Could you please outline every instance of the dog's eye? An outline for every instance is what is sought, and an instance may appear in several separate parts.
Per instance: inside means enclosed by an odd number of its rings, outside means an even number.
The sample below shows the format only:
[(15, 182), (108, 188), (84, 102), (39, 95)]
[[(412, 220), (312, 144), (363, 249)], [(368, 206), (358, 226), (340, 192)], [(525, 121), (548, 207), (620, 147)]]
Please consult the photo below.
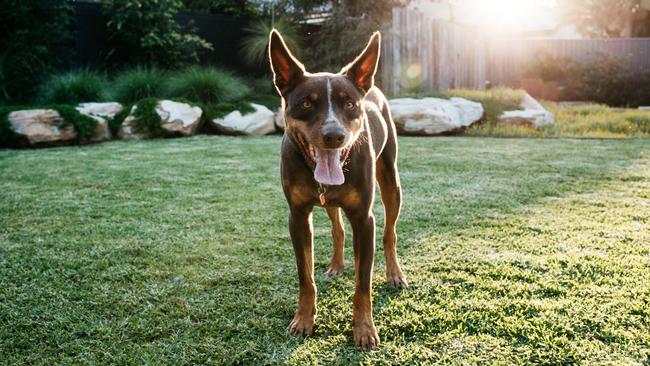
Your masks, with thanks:
[(349, 110), (354, 109), (356, 105), (351, 101), (347, 101), (345, 104), (345, 108)]
[(312, 107), (312, 103), (310, 101), (306, 100), (302, 102), (302, 108), (304, 109), (308, 109)]

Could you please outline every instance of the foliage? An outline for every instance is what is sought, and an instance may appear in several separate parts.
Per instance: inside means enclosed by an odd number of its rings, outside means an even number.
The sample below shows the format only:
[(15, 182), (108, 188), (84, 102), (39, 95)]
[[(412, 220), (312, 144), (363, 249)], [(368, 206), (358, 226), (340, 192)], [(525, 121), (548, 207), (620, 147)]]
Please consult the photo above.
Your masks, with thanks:
[[(320, 29), (315, 35), (311, 43), (313, 47), (305, 51), (305, 61), (308, 70), (337, 72), (348, 63), (352, 61), (363, 49), (367, 43), (372, 33), (378, 30), (386, 30), (390, 24), (393, 7), (401, 5), (404, 1), (394, 0), (366, 1), (361, 0), (332, 2), (332, 15), (324, 21)], [(383, 32), (384, 36), (388, 36), (388, 32)]]
[(116, 100), (124, 104), (131, 104), (145, 98), (156, 97), (163, 98), (168, 87), (168, 77), (166, 73), (156, 68), (138, 67), (133, 69), (120, 72), (114, 81), (113, 93)]
[(161, 125), (161, 116), (155, 111), (159, 101), (157, 98), (146, 98), (139, 101), (135, 104), (135, 108), (133, 112), (134, 122), (134, 129), (137, 133), (146, 135), (147, 137), (152, 138), (164, 137), (167, 132)]
[(251, 113), (255, 111), (255, 108), (248, 102), (241, 101), (234, 103), (224, 103), (213, 105), (207, 105), (201, 106), (203, 107), (206, 118), (210, 120), (215, 118), (219, 118), (223, 117), (232, 112), (237, 110), (243, 115)]
[(248, 33), (242, 42), (240, 51), (245, 61), (255, 66), (263, 64), (268, 66), (268, 49), (269, 35), (272, 29), (278, 30), (282, 35), (285, 42), (295, 56), (299, 56), (300, 51), (298, 41), (298, 30), (294, 22), (287, 20), (280, 20), (276, 21), (272, 24), (261, 20), (257, 20), (244, 30)]
[(68, 105), (52, 105), (48, 107), (57, 110), (63, 119), (64, 123), (61, 125), (64, 127), (69, 125), (73, 126), (77, 135), (77, 141), (83, 141), (92, 137), (95, 135), (98, 125), (96, 121), (90, 117), (79, 112), (74, 106)]
[(554, 54), (545, 48), (538, 48), (534, 53), (533, 62), (524, 66), (524, 75), (528, 77), (540, 78), (546, 81), (564, 81), (572, 79), (577, 72), (576, 67), (577, 65), (570, 59), (558, 56)]
[(107, 120), (110, 130), (113, 136), (116, 136), (119, 129), (121, 125), (126, 118), (131, 112), (134, 104), (126, 104), (121, 111), (112, 117)]
[(8, 118), (9, 113), (10, 113), (16, 109), (12, 107), (0, 106), (0, 146), (11, 146), (13, 142), (16, 138), (16, 135), (12, 128)]
[(259, 14), (259, 5), (256, 1), (244, 0), (183, 0), (183, 8), (192, 11), (207, 13), (225, 14), (240, 17), (253, 17)]
[(247, 84), (251, 86), (255, 93), (251, 93), (247, 99), (251, 102), (263, 105), (267, 107), (272, 110), (275, 110), (280, 107), (280, 102), (281, 100), (273, 84), (270, 76), (258, 79), (248, 79)]
[(66, 58), (63, 49), (72, 36), (70, 29), (72, 18), (72, 7), (68, 1), (58, 0), (5, 0), (0, 7), (0, 77), (0, 104), (22, 103), (32, 101), (36, 93), (40, 81), (57, 66)]
[(650, 36), (650, 5), (647, 1), (641, 0), (573, 0), (569, 1), (558, 2), (559, 8), (561, 9), (565, 19), (569, 23), (577, 25), (579, 31), (586, 36), (597, 37), (646, 37)]
[(318, 288), (318, 314), (314, 336), (295, 339), (285, 331), (295, 309), (298, 291), (295, 260), (286, 224), (288, 208), (279, 181), (279, 136), (242, 138), (202, 136), (184, 139), (104, 143), (94, 146), (31, 151), (0, 151), (0, 264), (0, 365), (113, 364), (226, 365), (433, 365), (438, 364), (563, 365), (580, 364), (643, 365), (649, 351), (650, 284), (650, 164), (647, 140), (600, 141), (470, 138), (400, 138), (400, 166), (405, 200), (398, 224), (398, 253), (411, 287), (399, 292), (384, 281), (385, 262), (381, 242), (383, 210), (378, 196), (374, 208), (378, 229), (373, 282), (373, 309), (381, 340), (378, 350), (366, 352), (353, 348), (350, 322), (355, 281), (351, 230), (346, 240), (344, 275), (329, 280), (324, 274), (331, 254), (330, 223), (323, 209), (314, 209), (314, 280)]
[(486, 91), (466, 89), (453, 89), (445, 93), (447, 97), (459, 97), (481, 103), (484, 109), (484, 120), (490, 123), (496, 122), (504, 111), (521, 109), (520, 105), (524, 95), (524, 91), (505, 88), (493, 88)]
[(561, 88), (560, 95), (561, 100), (582, 101), (587, 101), (607, 104), (611, 106), (636, 106), (650, 103), (650, 70), (636, 70), (632, 67), (630, 58), (622, 56), (599, 54), (584, 63), (579, 63), (568, 59), (564, 59), (542, 51), (533, 63), (528, 66), (526, 74), (529, 76), (540, 77), (545, 80), (558, 81)]
[(206, 104), (214, 104), (238, 101), (248, 96), (251, 91), (244, 81), (228, 72), (216, 68), (192, 66), (176, 73), (171, 77), (167, 94), (173, 98), (184, 98), (191, 101)]
[(107, 26), (112, 39), (116, 42), (117, 48), (121, 48), (124, 53), (129, 52), (132, 56), (129, 60), (134, 64), (141, 64), (166, 68), (174, 68), (198, 60), (201, 53), (212, 48), (210, 44), (195, 34), (195, 29), (182, 29), (174, 17), (182, 7), (182, 0), (167, 0), (163, 2), (159, 0), (114, 0), (105, 3), (104, 9), (109, 18)]
[(107, 84), (105, 79), (101, 74), (85, 69), (73, 71), (63, 74), (55, 75), (49, 79), (46, 83), (41, 86), (40, 98), (42, 102), (48, 103), (69, 104), (75, 104), (85, 102), (93, 102), (105, 100), (107, 91)]

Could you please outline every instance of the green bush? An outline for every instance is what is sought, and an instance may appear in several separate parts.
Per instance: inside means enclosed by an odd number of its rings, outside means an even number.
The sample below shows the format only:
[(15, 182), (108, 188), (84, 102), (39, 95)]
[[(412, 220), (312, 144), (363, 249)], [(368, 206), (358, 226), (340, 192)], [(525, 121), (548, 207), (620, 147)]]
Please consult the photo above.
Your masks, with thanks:
[(535, 61), (528, 66), (525, 75), (529, 77), (538, 77), (546, 81), (557, 81), (560, 87), (560, 99), (564, 100), (593, 102), (622, 107), (644, 105), (650, 104), (650, 71), (635, 71), (628, 57), (600, 54), (594, 57), (590, 61), (583, 63), (575, 62), (569, 59), (558, 57), (546, 51), (539, 51)]
[(102, 101), (106, 99), (106, 90), (107, 86), (105, 78), (98, 73), (87, 70), (78, 70), (54, 76), (41, 87), (40, 100), (45, 103), (70, 104), (75, 104), (85, 102), (91, 102)]
[(67, 105), (53, 105), (48, 107), (58, 111), (64, 121), (62, 127), (69, 125), (73, 126), (77, 135), (77, 140), (82, 141), (90, 138), (94, 136), (98, 125), (97, 122), (90, 117), (81, 113), (76, 110), (75, 106)]
[(8, 114), (15, 110), (11, 107), (0, 107), (0, 146), (11, 146), (13, 141), (15, 141), (16, 135), (14, 132), (8, 119)]
[(251, 102), (263, 105), (267, 107), (272, 110), (277, 109), (280, 105), (281, 100), (273, 84), (271, 76), (259, 79), (248, 80), (246, 84), (250, 85), (255, 92), (250, 95), (247, 99)]
[(462, 89), (452, 89), (444, 94), (448, 97), (461, 97), (473, 101), (481, 103), (484, 109), (484, 120), (490, 123), (496, 123), (504, 111), (521, 109), (520, 105), (524, 95), (524, 91), (498, 87), (483, 91), (482, 90)]
[(241, 101), (234, 103), (223, 103), (215, 105), (209, 105), (203, 106), (204, 112), (207, 119), (221, 118), (234, 111), (238, 110), (243, 115), (249, 114), (255, 111), (255, 109), (250, 103)]
[(191, 67), (177, 73), (171, 78), (169, 87), (168, 96), (175, 98), (183, 98), (190, 101), (207, 105), (236, 102), (241, 100), (250, 94), (250, 87), (241, 79), (225, 71), (213, 68), (203, 67)]
[(300, 50), (298, 46), (298, 41), (299, 37), (297, 28), (293, 22), (282, 20), (277, 21), (272, 24), (259, 20), (251, 24), (245, 30), (247, 34), (241, 45), (240, 51), (244, 60), (250, 64), (256, 66), (262, 64), (267, 65), (269, 34), (274, 28), (280, 32), (286, 44), (290, 48), (294, 55), (298, 56)]
[(73, 13), (72, 5), (69, 1), (59, 0), (6, 0), (1, 3), (0, 10), (0, 64), (0, 104), (12, 104), (32, 102), (37, 92), (37, 88), (44, 77), (62, 63), (69, 53), (65, 48), (66, 43), (72, 36), (70, 29)]
[(134, 121), (134, 130), (138, 133), (143, 134), (150, 138), (155, 138), (164, 137), (167, 131), (161, 126), (161, 117), (155, 110), (159, 101), (157, 98), (145, 98), (136, 103), (136, 108), (133, 113)]
[(153, 68), (139, 67), (121, 72), (114, 81), (113, 96), (116, 100), (124, 104), (131, 104), (145, 98), (155, 97), (160, 98), (164, 97), (167, 86), (167, 74), (159, 69)]
[(212, 48), (211, 44), (196, 35), (194, 29), (182, 29), (175, 19), (175, 15), (183, 8), (182, 0), (114, 0), (105, 2), (104, 10), (109, 19), (108, 24), (108, 30), (118, 52), (128, 53), (133, 55), (129, 60), (136, 64), (154, 65), (165, 68), (175, 68), (189, 63), (198, 61), (200, 53)]

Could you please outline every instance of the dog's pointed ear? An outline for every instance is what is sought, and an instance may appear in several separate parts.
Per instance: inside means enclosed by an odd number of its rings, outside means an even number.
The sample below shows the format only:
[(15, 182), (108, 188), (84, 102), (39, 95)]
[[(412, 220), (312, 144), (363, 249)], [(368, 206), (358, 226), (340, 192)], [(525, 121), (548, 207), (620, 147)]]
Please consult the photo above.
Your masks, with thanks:
[(279, 32), (274, 28), (270, 33), (269, 40), (269, 54), (271, 69), (273, 73), (273, 81), (276, 88), (280, 95), (284, 96), (303, 79), (305, 71), (304, 66), (292, 55)]
[(346, 66), (341, 70), (341, 74), (345, 75), (360, 89), (366, 93), (371, 89), (374, 84), (374, 76), (377, 69), (380, 52), (381, 36), (379, 32), (375, 32), (364, 50), (353, 62)]

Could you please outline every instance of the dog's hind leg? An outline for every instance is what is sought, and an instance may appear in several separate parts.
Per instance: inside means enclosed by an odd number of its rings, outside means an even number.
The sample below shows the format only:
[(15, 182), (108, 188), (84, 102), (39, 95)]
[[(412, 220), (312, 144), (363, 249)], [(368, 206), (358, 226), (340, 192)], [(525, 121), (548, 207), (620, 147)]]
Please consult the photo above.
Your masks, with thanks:
[(344, 270), (344, 254), (345, 232), (340, 208), (336, 207), (330, 207), (325, 209), (332, 223), (333, 252), (330, 264), (326, 273), (327, 276), (332, 277), (342, 274)]
[(397, 238), (396, 227), (397, 220), (400, 212), (402, 197), (399, 174), (397, 168), (396, 162), (397, 156), (397, 145), (396, 141), (395, 130), (389, 131), (389, 137), (385, 147), (377, 161), (376, 177), (380, 188), (381, 196), (384, 208), (384, 225), (383, 246), (386, 264), (386, 281), (398, 288), (404, 288), (408, 286), (406, 278), (401, 270), (397, 256), (396, 245)]

